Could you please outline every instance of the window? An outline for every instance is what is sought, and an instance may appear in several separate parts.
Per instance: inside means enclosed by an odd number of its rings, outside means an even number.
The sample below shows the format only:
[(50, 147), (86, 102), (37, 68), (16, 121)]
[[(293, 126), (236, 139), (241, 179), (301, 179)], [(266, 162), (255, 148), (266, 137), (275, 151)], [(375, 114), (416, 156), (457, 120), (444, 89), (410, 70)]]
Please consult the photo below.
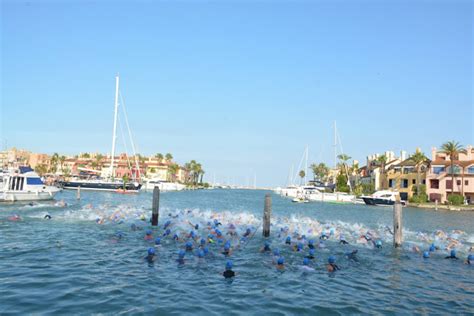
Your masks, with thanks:
[(443, 172), (445, 172), (445, 167), (443, 166), (439, 166), (437, 167), (433, 167), (433, 173), (435, 174), (439, 174)]
[(463, 185), (468, 186), (469, 185), (469, 181), (467, 180), (465, 180), (465, 184)]
[(391, 187), (391, 188), (395, 187), (395, 183), (394, 179), (389, 179), (389, 187)]
[(446, 189), (452, 189), (453, 185), (452, 187), (452, 180), (446, 180)]
[(439, 180), (431, 179), (430, 182), (430, 188), (435, 189), (439, 189)]
[(471, 166), (467, 168), (467, 173), (470, 174), (474, 174), (474, 166)]
[(402, 188), (407, 188), (408, 186), (408, 180), (407, 179), (403, 179), (402, 184)]
[(32, 178), (31, 177), (27, 178), (27, 184), (30, 185), (42, 185), (43, 183), (40, 178), (34, 177), (36, 178)]
[(413, 179), (412, 182), (412, 184), (416, 184), (416, 179)]
[(424, 185), (426, 185), (426, 180), (424, 178), (422, 181), (423, 186)]
[[(460, 167), (455, 165), (453, 169), (454, 170), (454, 174), (460, 174), (461, 172), (461, 171)], [(447, 169), (447, 173), (450, 174), (451, 174), (451, 167), (448, 167)]]
[(461, 184), (461, 180), (457, 180), (456, 182), (459, 187)]

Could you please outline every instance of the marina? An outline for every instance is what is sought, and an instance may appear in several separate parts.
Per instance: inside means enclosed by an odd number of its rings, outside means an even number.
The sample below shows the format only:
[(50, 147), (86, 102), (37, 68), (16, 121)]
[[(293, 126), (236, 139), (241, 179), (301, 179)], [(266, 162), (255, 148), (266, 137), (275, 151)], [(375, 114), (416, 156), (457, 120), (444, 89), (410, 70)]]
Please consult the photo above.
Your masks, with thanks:
[[(245, 313), (289, 313), (310, 314), (330, 311), (342, 313), (391, 313), (466, 314), (473, 309), (472, 267), (464, 264), (464, 259), (474, 243), (474, 232), (469, 212), (433, 212), (409, 208), (404, 209), (404, 241), (401, 250), (391, 246), (392, 236), (387, 228), (392, 226), (392, 214), (384, 207), (371, 207), (363, 205), (321, 203), (293, 204), (287, 199), (272, 194), (272, 225), (269, 239), (263, 238), (261, 230), (264, 190), (200, 190), (161, 193), (161, 212), (157, 228), (146, 222), (151, 216), (151, 193), (142, 192), (137, 195), (122, 196), (109, 192), (84, 192), (79, 202), (71, 191), (64, 191), (56, 197), (66, 204), (47, 202), (32, 205), (4, 205), (0, 214), (0, 228), (2, 232), (0, 260), (0, 290), (3, 300), (0, 309), (2, 315), (13, 308), (20, 313), (79, 313), (85, 309), (93, 313), (147, 312), (209, 314), (242, 304), (247, 306)], [(208, 236), (207, 222), (217, 220), (225, 238), (232, 241), (233, 253), (230, 257), (239, 276), (230, 284), (220, 275), (228, 258), (221, 254), (223, 243), (208, 244), (210, 255), (201, 260), (193, 251), (185, 254), (185, 265), (179, 265), (176, 260), (179, 249), (184, 249), (192, 225), (199, 224), (195, 248), (199, 246), (199, 238)], [(296, 252), (284, 242), (287, 233), (297, 243), (297, 234), (306, 234), (307, 240), (318, 239), (324, 231), (329, 236), (323, 248), (317, 248), (311, 272), (301, 271), (303, 258), (308, 252), (307, 241), (303, 252)], [(269, 240), (272, 249), (278, 248), (285, 258), (285, 272), (278, 272), (272, 263), (272, 255), (259, 252), (265, 240)], [(249, 228), (257, 231), (248, 242), (242, 243), (228, 234), (232, 223), (240, 237)], [(157, 260), (150, 264), (144, 259), (148, 248), (153, 246), (158, 235), (162, 245), (156, 248)], [(454, 240), (458, 241), (458, 260), (453, 261), (444, 259), (450, 250), (442, 250)], [(341, 270), (334, 274), (326, 272), (325, 263), (330, 255), (334, 255)], [(441, 248), (426, 259), (412, 249), (416, 246), (423, 250), (429, 248), (432, 242)], [(359, 238), (368, 232), (384, 243), (380, 250)], [(358, 262), (348, 260), (344, 254), (358, 249)], [(152, 230), (153, 240), (144, 240), (147, 229)], [(171, 228), (170, 236), (163, 236), (168, 220)], [(348, 245), (339, 245), (341, 234), (349, 241)], [(22, 220), (7, 220), (15, 212)], [(180, 236), (179, 242), (170, 238), (174, 233)], [(213, 302), (196, 306), (195, 301)], [(26, 232), (18, 239), (18, 231)], [(447, 291), (454, 299), (446, 298)], [(391, 305), (394, 298), (400, 303)], [(180, 304), (175, 303), (178, 294)]]

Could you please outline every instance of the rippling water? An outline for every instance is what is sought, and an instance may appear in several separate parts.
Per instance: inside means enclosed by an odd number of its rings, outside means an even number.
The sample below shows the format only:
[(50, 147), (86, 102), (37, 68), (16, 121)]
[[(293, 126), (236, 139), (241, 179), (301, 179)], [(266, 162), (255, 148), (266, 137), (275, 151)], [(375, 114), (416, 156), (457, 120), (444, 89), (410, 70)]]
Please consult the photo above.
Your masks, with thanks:
[[(227, 259), (220, 253), (222, 245), (210, 244), (210, 255), (203, 260), (187, 252), (185, 265), (179, 266), (176, 262), (178, 249), (183, 249), (184, 241), (177, 242), (168, 237), (162, 239), (162, 246), (157, 249), (157, 260), (151, 265), (144, 260), (148, 248), (155, 243), (144, 240), (144, 231), (150, 227), (142, 218), (151, 218), (151, 194), (142, 192), (138, 195), (119, 195), (111, 193), (82, 192), (82, 201), (77, 201), (73, 192), (64, 191), (58, 198), (67, 201), (67, 206), (45, 203), (33, 205), (0, 205), (0, 314), (15, 313), (95, 313), (118, 314), (122, 313), (199, 314), (313, 314), (317, 313), (350, 314), (380, 313), (387, 314), (440, 314), (453, 313), (468, 314), (474, 311), (474, 267), (463, 264), (469, 250), (474, 244), (474, 212), (442, 212), (404, 208), (404, 249), (392, 249), (389, 228), (392, 224), (392, 208), (315, 203), (295, 204), (274, 194), (271, 247), (280, 249), (287, 265), (284, 272), (277, 271), (272, 263), (273, 255), (259, 252), (264, 242), (260, 228), (252, 239), (242, 242), (238, 238), (232, 239), (234, 269), (239, 275), (232, 281), (226, 281), (221, 275)], [(224, 234), (230, 222), (234, 223), (240, 235), (248, 226), (254, 230), (260, 227), (265, 191), (212, 190), (163, 193), (161, 197), (160, 225), (152, 230), (155, 237), (163, 234), (163, 223), (172, 219), (172, 231), (183, 237), (193, 228), (187, 222), (200, 223), (199, 236), (207, 235), (206, 223), (215, 217), (222, 222)], [(316, 257), (311, 264), (315, 271), (305, 273), (301, 268), (304, 253), (295, 252), (284, 244), (284, 228), (292, 234), (300, 233), (317, 240), (321, 232), (333, 230), (336, 234), (326, 242), (326, 248), (316, 250)], [(458, 256), (464, 260), (445, 260), (448, 251), (439, 250), (428, 259), (422, 259), (420, 254), (411, 249), (416, 246), (425, 251), (433, 241), (440, 248), (446, 247), (453, 240), (457, 241)], [(359, 242), (359, 236), (368, 231), (384, 242), (382, 250)], [(324, 269), (329, 255), (335, 255), (341, 270), (331, 274)], [(358, 262), (349, 261), (343, 253), (358, 248)], [(337, 242), (339, 234), (344, 234), (351, 244), (342, 247)], [(21, 221), (12, 221), (7, 218), (15, 213), (21, 216)], [(52, 220), (44, 220), (44, 214), (51, 214)], [(137, 224), (138, 230), (131, 230), (131, 224)], [(116, 237), (119, 231), (123, 238)]]

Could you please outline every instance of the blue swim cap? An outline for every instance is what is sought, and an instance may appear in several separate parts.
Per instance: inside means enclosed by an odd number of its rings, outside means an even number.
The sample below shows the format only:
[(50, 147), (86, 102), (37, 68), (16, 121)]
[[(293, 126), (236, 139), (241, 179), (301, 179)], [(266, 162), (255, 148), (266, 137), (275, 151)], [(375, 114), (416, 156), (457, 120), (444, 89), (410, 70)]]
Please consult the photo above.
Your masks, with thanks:
[(298, 251), (302, 250), (304, 246), (302, 243), (298, 243), (297, 248)]
[(166, 229), (166, 233), (165, 231), (166, 235), (169, 235), (171, 233), (170, 229)]
[(286, 241), (289, 242), (291, 241), (291, 237), (289, 236), (287, 236)]
[(280, 252), (278, 248), (274, 249), (273, 253), (275, 256), (279, 256), (280, 254)]
[(227, 242), (224, 246), (224, 250), (228, 251), (230, 248), (230, 244), (227, 244)]
[(456, 251), (454, 248), (452, 251), (451, 249), (450, 255), (451, 253), (451, 257), (455, 257), (456, 255)]
[(202, 245), (204, 245), (206, 242), (207, 241), (203, 238), (201, 238), (200, 243)]
[(187, 249), (188, 248), (192, 248), (193, 245), (191, 241), (187, 241), (185, 245)]
[(432, 244), (429, 249), (430, 252), (434, 252), (436, 249), (434, 245)]
[(315, 254), (315, 250), (314, 249), (310, 249), (309, 252), (309, 254), (313, 256)]
[(469, 253), (467, 260), (470, 261), (474, 261), (474, 255), (470, 254)]
[(176, 232), (173, 236), (173, 239), (178, 239), (179, 237), (177, 233)]
[(168, 226), (172, 223), (168, 220), (164, 225), (164, 228), (168, 228), (166, 227)]
[(151, 235), (152, 234), (152, 230), (146, 230), (146, 235)]
[(308, 265), (309, 263), (309, 259), (308, 258), (304, 258), (303, 261), (303, 265)]
[(230, 261), (230, 260), (226, 262), (226, 269), (228, 269), (228, 270), (232, 269), (233, 264), (232, 261)]
[(209, 248), (208, 247), (204, 247), (203, 252), (205, 253), (203, 254), (208, 254), (209, 252)]
[(250, 233), (251, 231), (250, 227), (249, 229), (248, 227), (246, 230), (247, 233)]
[(194, 231), (190, 231), (190, 236), (194, 238), (195, 236), (195, 232)]
[(312, 240), (309, 240), (308, 244), (311, 245), (315, 244), (314, 243), (314, 240), (310, 239)]
[(149, 248), (148, 249), (148, 254), (150, 255), (154, 255), (155, 253), (155, 249), (151, 247)]
[(222, 234), (222, 232), (218, 229), (215, 230), (217, 236), (221, 236)]
[(279, 257), (277, 261), (277, 264), (280, 265), (284, 264), (284, 258), (283, 257)]
[(423, 258), (429, 258), (430, 256), (430, 255), (429, 251), (424, 251), (423, 254)]
[(120, 239), (123, 237), (123, 233), (122, 232), (118, 232), (115, 234), (116, 236), (117, 237)]
[(328, 263), (330, 264), (334, 264), (336, 260), (337, 259), (333, 256), (330, 256), (328, 259)]
[(161, 243), (161, 240), (158, 236), (155, 240), (155, 244), (158, 245)]
[(185, 254), (185, 251), (184, 250), (180, 250), (178, 253), (179, 258), (184, 258)]
[(199, 229), (199, 224), (197, 224), (193, 227), (197, 230)]
[(204, 251), (200, 250), (198, 252), (198, 256), (199, 258), (203, 258), (205, 254), (204, 255)]
[(376, 246), (379, 247), (383, 246), (382, 245), (382, 241), (381, 240), (377, 240), (376, 242)]

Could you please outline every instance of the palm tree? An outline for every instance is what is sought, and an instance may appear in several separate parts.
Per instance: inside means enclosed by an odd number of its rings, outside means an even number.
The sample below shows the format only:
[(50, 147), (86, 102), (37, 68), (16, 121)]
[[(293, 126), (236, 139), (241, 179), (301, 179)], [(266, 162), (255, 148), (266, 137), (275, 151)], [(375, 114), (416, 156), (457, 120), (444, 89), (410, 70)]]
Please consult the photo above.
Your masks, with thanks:
[(387, 156), (383, 155), (381, 155), (375, 160), (379, 163), (380, 167), (380, 172), (382, 181), (381, 182), (382, 189), (385, 189), (385, 166), (387, 162)]
[(156, 155), (155, 153), (155, 158), (157, 158), (158, 162), (161, 162), (162, 161), (164, 157), (163, 154), (159, 153), (157, 153)]
[(454, 161), (459, 158), (459, 154), (462, 153), (466, 153), (466, 150), (458, 142), (452, 141), (448, 141), (441, 146), (441, 153), (443, 153), (449, 156), (450, 158), (451, 163), (450, 165), (452, 182), (451, 185), (451, 194), (455, 193), (454, 192)]
[(341, 160), (341, 164), (342, 168), (341, 167), (343, 174), (347, 174), (347, 166), (346, 162), (351, 159), (351, 157), (345, 154), (341, 154), (336, 157), (340, 160)]
[(320, 164), (311, 164), (310, 167), (312, 170), (314, 175), (314, 179), (315, 181), (318, 177), (322, 182), (326, 178), (329, 172), (329, 167), (325, 166), (327, 165), (323, 163), (318, 163)]
[(59, 157), (59, 158), (61, 173), (63, 173), (63, 166), (66, 159), (67, 158), (63, 155)]
[(57, 166), (59, 159), (59, 155), (58, 153), (54, 153), (51, 158), (50, 163), (51, 161), (50, 171), (51, 173), (55, 173), (57, 170)]
[(167, 153), (165, 156), (165, 160), (168, 162), (172, 160), (173, 158), (172, 154), (171, 153)]
[(178, 173), (179, 169), (179, 165), (175, 164), (170, 164), (168, 168), (168, 175), (169, 181), (175, 182), (176, 180), (176, 174)]
[(420, 178), (421, 168), (428, 159), (420, 149), (417, 149), (415, 153), (411, 155), (410, 160), (412, 160), (415, 165), (416, 170), (417, 174), (417, 195), (420, 196), (420, 187), (421, 183)]
[(300, 170), (302, 171), (299, 171), (299, 175), (301, 179), (300, 184), (303, 183), (303, 179), (305, 176), (306, 175), (304, 170)]
[(104, 157), (102, 154), (97, 154), (95, 158), (97, 167), (100, 170), (102, 167), (102, 161)]

